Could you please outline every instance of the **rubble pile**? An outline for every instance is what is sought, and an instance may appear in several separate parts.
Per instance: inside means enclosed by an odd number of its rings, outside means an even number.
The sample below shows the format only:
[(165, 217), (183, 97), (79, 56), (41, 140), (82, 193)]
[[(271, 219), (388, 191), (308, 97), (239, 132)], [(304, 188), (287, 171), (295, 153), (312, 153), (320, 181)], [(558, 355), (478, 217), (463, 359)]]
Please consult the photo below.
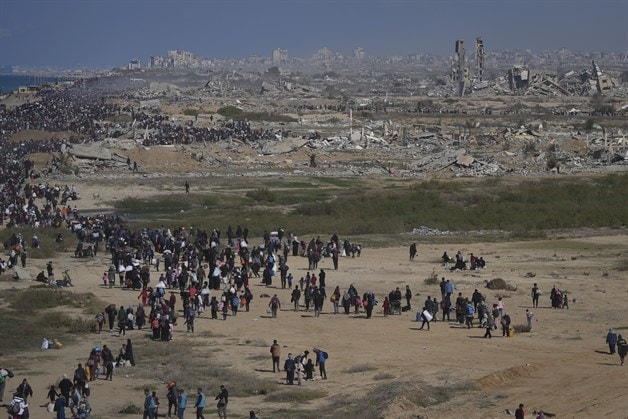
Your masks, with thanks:
[(412, 234), (422, 236), (442, 236), (456, 234), (455, 232), (445, 231), (443, 231), (424, 226), (419, 226), (421, 227), (415, 228), (412, 230)]

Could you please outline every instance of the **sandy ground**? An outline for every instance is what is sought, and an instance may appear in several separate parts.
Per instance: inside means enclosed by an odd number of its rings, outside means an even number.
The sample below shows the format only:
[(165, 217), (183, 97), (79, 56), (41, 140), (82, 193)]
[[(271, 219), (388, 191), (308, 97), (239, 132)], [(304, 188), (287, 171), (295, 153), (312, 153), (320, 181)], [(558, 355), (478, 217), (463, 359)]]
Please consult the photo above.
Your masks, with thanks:
[[(323, 260), (319, 266), (327, 270), (327, 287), (330, 293), (337, 284), (343, 290), (353, 283), (359, 291), (374, 290), (380, 302), (371, 320), (359, 315), (332, 314), (328, 300), (319, 319), (310, 312), (290, 311), (290, 291), (277, 288), (277, 283), (269, 289), (252, 279), (254, 298), (251, 313), (242, 312), (224, 322), (210, 320), (208, 312), (196, 321), (196, 336), (189, 335), (181, 324), (175, 328), (174, 340), (187, 338), (210, 349), (206, 331), (212, 331), (211, 343), (225, 349), (211, 354), (217, 362), (232, 363), (234, 367), (263, 378), (282, 382), (283, 375), (272, 374), (268, 347), (275, 338), (284, 346), (283, 355), (322, 346), (331, 356), (327, 364), (328, 380), (307, 382), (302, 391), (321, 389), (331, 396), (363, 397), (376, 386), (388, 382), (438, 386), (473, 385), (473, 389), (439, 405), (419, 409), (402, 398), (392, 398), (380, 416), (388, 418), (407, 418), (421, 416), (432, 418), (501, 418), (523, 401), (530, 416), (532, 411), (543, 409), (563, 418), (625, 417), (625, 390), (628, 385), (628, 367), (620, 367), (618, 355), (609, 355), (604, 339), (609, 326), (628, 335), (626, 272), (615, 269), (619, 260), (628, 257), (628, 241), (625, 234), (601, 232), (584, 238), (501, 243), (423, 244), (418, 236), (419, 254), (413, 262), (408, 261), (408, 243), (391, 243), (391, 247), (378, 249), (364, 248), (361, 258), (341, 258), (339, 271), (334, 271), (330, 260)], [(497, 330), (492, 339), (483, 339), (484, 329), (466, 329), (455, 323), (434, 322), (430, 331), (419, 331), (414, 311), (384, 318), (380, 303), (393, 288), (409, 285), (414, 293), (413, 307), (421, 306), (427, 295), (440, 295), (438, 286), (426, 286), (423, 281), (433, 272), (454, 282), (457, 291), (468, 297), (478, 287), (492, 304), (499, 293), (485, 288), (485, 282), (498, 277), (517, 287), (516, 291), (500, 291), (514, 324), (525, 324), (525, 309), (531, 307), (530, 290), (535, 281), (543, 292), (540, 308), (534, 310), (533, 332), (503, 339)], [(26, 353), (2, 361), (15, 364), (16, 377), (9, 382), (9, 388), (17, 386), (22, 377), (27, 377), (36, 391), (32, 405), (44, 404), (47, 387), (66, 373), (71, 375), (76, 363), (85, 361), (91, 347), (106, 344), (116, 352), (125, 339), (114, 334), (87, 335), (60, 350), (40, 351), (38, 347)], [(142, 406), (144, 385), (164, 386), (161, 382), (149, 383), (135, 376), (133, 368), (118, 370), (113, 382), (98, 380), (92, 384), (91, 404), (98, 418), (125, 417), (117, 412), (130, 403)], [(55, 260), (56, 271), (69, 269), (78, 291), (89, 291), (111, 304), (137, 304), (137, 292), (100, 287), (102, 273), (110, 261), (104, 253), (92, 259), (77, 259), (66, 253)], [(77, 203), (80, 209), (102, 210), (104, 203), (132, 194), (138, 196), (157, 192), (153, 183), (122, 190), (119, 184), (86, 180), (77, 185), (84, 199)], [(234, 417), (247, 417), (251, 408), (265, 418), (272, 417), (270, 410), (295, 407), (316, 411), (330, 402), (328, 397), (300, 405), (265, 402), (262, 396), (243, 398), (232, 392), (229, 407)], [(453, 255), (458, 250), (483, 256), (489, 265), (483, 271), (447, 272), (438, 262), (444, 250)], [(570, 310), (551, 310), (548, 294), (553, 285), (569, 292)], [(264, 293), (278, 295), (284, 305), (276, 320), (266, 314), (268, 299), (259, 296)], [(289, 257), (288, 264), (297, 279), (306, 274), (307, 259)], [(34, 275), (45, 268), (46, 260), (30, 260), (27, 270)], [(32, 419), (53, 417), (38, 406), (32, 409)], [(146, 339), (145, 334), (133, 330), (126, 335), (136, 341)], [(267, 361), (230, 362), (267, 354)], [(27, 287), (29, 283), (0, 282), (0, 287)], [(136, 353), (137, 368), (155, 368), (142, 362), (142, 353)], [(264, 346), (238, 345), (246, 340), (265, 342)], [(213, 396), (219, 389), (208, 388), (206, 394)], [(163, 387), (162, 402), (167, 404)], [(381, 379), (383, 373), (392, 378)], [(186, 417), (193, 416), (190, 408)]]

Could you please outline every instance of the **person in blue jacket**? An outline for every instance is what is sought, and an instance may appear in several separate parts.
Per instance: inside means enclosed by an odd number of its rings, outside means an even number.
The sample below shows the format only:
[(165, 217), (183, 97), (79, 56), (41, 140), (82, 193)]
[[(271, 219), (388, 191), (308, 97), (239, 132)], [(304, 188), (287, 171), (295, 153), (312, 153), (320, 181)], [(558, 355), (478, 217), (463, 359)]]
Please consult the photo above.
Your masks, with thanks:
[(202, 391), (202, 388), (198, 388), (197, 393), (197, 399), (194, 407), (196, 408), (196, 419), (205, 419), (203, 413), (203, 411), (206, 405), (206, 398)]

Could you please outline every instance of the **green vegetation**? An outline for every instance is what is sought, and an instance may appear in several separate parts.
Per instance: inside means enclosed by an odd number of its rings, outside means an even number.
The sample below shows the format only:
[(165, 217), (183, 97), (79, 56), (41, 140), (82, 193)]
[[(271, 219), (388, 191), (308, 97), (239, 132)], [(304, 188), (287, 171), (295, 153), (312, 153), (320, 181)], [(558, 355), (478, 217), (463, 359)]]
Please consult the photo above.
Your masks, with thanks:
[(144, 409), (141, 407), (132, 404), (128, 405), (125, 405), (119, 412), (120, 414), (135, 415), (143, 414)]
[(551, 170), (557, 167), (558, 167), (558, 160), (556, 155), (554, 151), (549, 151), (546, 158), (546, 166), (548, 170)]
[[(291, 184), (288, 180), (284, 187), (265, 188), (263, 180), (256, 184), (232, 184), (229, 190), (214, 192), (211, 197), (201, 195), (173, 196), (142, 200), (128, 199), (117, 204), (118, 210), (132, 214), (139, 224), (154, 226), (156, 221), (167, 226), (175, 226), (184, 223), (202, 228), (242, 224), (242, 218), (254, 219), (256, 223), (250, 223), (251, 236), (258, 236), (266, 229), (279, 227), (303, 235), (334, 231), (342, 235), (389, 235), (409, 232), (415, 227), (423, 225), (442, 230), (466, 232), (484, 230), (509, 232), (517, 237), (543, 237), (544, 232), (549, 230), (587, 228), (619, 228), (628, 225), (628, 175), (614, 174), (602, 177), (586, 178), (556, 178), (537, 180), (486, 179), (482, 180), (431, 181), (412, 183), (395, 180), (383, 180), (379, 183), (363, 179), (312, 178), (311, 184)], [(277, 212), (282, 214), (278, 221)]]
[[(0, 299), (0, 319), (0, 335), (4, 337), (0, 341), (0, 353), (5, 355), (25, 349), (38, 348), (43, 337), (52, 338), (57, 338), (61, 340), (72, 339), (70, 334), (89, 333), (96, 331), (95, 312), (104, 309), (106, 304), (98, 299), (92, 293), (75, 293), (65, 290), (54, 289), (44, 286), (35, 286), (20, 290), (14, 288), (4, 291)], [(68, 314), (58, 311), (58, 308), (68, 308), (79, 309), (85, 316)]]
[(357, 365), (352, 365), (342, 370), (343, 373), (361, 373), (375, 370), (377, 369), (368, 364), (355, 364)]
[(531, 327), (530, 327), (527, 325), (522, 324), (519, 324), (511, 326), (515, 333), (528, 333), (531, 331)]
[(433, 269), (430, 275), (424, 280), (424, 284), (427, 285), (437, 285), (439, 284), (439, 280), (438, 275), (435, 271), (435, 269)]
[(257, 190), (245, 192), (247, 193), (244, 195), (256, 201), (274, 202), (276, 199), (275, 195), (271, 191), (266, 188), (258, 188)]
[(234, 119), (242, 115), (243, 111), (243, 110), (235, 106), (231, 105), (223, 107), (222, 107), (218, 109), (217, 113), (222, 116), (228, 119)]
[(435, 386), (409, 379), (378, 383), (364, 397), (356, 398), (346, 398), (342, 400), (334, 400), (333, 404), (335, 416), (370, 418), (380, 418), (389, 406), (403, 400), (405, 404), (405, 410), (412, 412), (419, 409), (444, 403), (455, 397), (467, 392), (477, 390), (473, 384), (460, 384), (444, 386)]
[[(63, 228), (37, 228), (26, 226), (13, 227), (13, 228), (0, 230), (0, 240), (2, 244), (8, 241), (12, 234), (21, 234), (27, 245), (27, 253), (29, 258), (46, 259), (51, 259), (58, 252), (67, 251), (66, 247), (67, 243), (63, 242), (59, 243), (55, 242), (56, 235), (60, 233), (67, 238), (69, 233)], [(37, 235), (41, 243), (40, 248), (34, 248), (30, 247), (31, 241), (33, 235)], [(73, 241), (69, 246), (75, 245)]]
[[(244, 371), (239, 371), (229, 365), (217, 364), (212, 361), (211, 352), (207, 353), (207, 346), (187, 339), (172, 340), (166, 345), (153, 342), (145, 339), (138, 340), (134, 345), (143, 354), (142, 363), (146, 365), (164, 365), (168, 368), (143, 368), (136, 371), (137, 377), (150, 382), (176, 381), (179, 387), (187, 389), (195, 389), (202, 386), (206, 391), (217, 389), (222, 383), (228, 388), (231, 394), (237, 394), (239, 398), (260, 395), (270, 394), (278, 390), (277, 384), (272, 380), (264, 380)], [(181, 357), (181, 353), (186, 353), (185, 357)]]
[(298, 387), (288, 390), (284, 390), (271, 393), (265, 397), (265, 402), (275, 402), (284, 403), (288, 402), (293, 403), (303, 403), (322, 398), (327, 397), (327, 393), (321, 390), (317, 390), (309, 389), (305, 391)]
[(229, 105), (218, 109), (217, 113), (225, 118), (240, 121), (254, 121), (277, 122), (297, 122), (295, 118), (285, 115), (278, 114), (270, 112), (246, 112), (240, 108), (235, 106)]
[(200, 113), (199, 110), (191, 108), (185, 108), (187, 109), (183, 109), (182, 113), (187, 116), (191, 116), (198, 117), (199, 113)]
[(297, 119), (286, 115), (283, 115), (270, 112), (245, 112), (233, 119), (242, 120), (254, 121), (277, 122), (282, 122), (286, 123), (293, 122), (297, 122)]

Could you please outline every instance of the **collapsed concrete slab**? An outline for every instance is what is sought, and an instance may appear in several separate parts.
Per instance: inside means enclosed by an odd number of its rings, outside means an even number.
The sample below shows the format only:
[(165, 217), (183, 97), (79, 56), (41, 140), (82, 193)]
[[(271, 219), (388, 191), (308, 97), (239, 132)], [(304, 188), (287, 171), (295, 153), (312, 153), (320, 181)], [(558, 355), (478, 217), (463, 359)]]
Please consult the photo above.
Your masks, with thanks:
[(299, 149), (305, 146), (309, 143), (309, 140), (299, 139), (287, 139), (280, 141), (269, 141), (264, 144), (261, 151), (264, 155), (283, 154), (288, 153)]

